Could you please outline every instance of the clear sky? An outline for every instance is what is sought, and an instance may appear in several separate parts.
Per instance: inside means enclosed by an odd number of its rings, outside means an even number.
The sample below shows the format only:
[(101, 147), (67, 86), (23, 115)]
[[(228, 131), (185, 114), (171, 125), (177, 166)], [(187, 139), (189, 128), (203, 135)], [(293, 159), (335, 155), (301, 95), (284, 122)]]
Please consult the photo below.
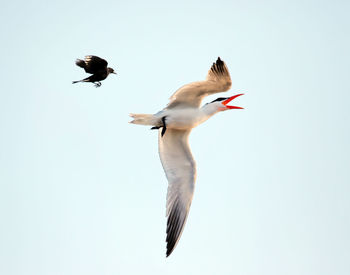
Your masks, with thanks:
[[(1, 57), (0, 132), (0, 273), (6, 275), (52, 275), (173, 274), (308, 275), (350, 275), (350, 185), (350, 84), (349, 80), (350, 58), (350, 1), (117, 1), (14, 1), (2, 2), (0, 13)], [(232, 89), (222, 96), (245, 92), (234, 104), (246, 108), (220, 113), (193, 131), (190, 138), (191, 147), (198, 166), (198, 176), (191, 211), (182, 237), (173, 254), (165, 259), (165, 201), (167, 182), (157, 153), (157, 133), (146, 127), (128, 124), (130, 112), (153, 113), (163, 108), (174, 90), (189, 82), (204, 79), (209, 68), (219, 55), (226, 62), (232, 77)], [(79, 83), (72, 86), (71, 81), (85, 78), (85, 73), (74, 64), (75, 59), (94, 54), (107, 59), (118, 75), (112, 75), (97, 89), (91, 84)], [(204, 101), (216, 99), (216, 95)]]

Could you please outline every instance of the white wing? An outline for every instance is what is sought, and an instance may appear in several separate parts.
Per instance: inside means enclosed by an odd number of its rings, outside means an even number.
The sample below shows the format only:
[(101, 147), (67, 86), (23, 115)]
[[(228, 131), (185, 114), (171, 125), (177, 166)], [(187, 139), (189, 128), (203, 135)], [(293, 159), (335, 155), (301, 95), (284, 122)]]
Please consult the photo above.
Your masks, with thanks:
[(159, 155), (169, 184), (167, 194), (167, 205), (166, 216), (168, 217), (167, 222), (167, 236), (166, 240), (167, 244), (167, 250), (166, 255), (169, 256), (175, 247), (180, 237), (184, 227), (188, 214), (192, 200), (196, 175), (196, 165), (191, 153), (188, 143), (188, 137), (191, 131), (192, 130), (183, 130), (167, 129), (162, 138), (160, 130), (159, 132)]
[(169, 104), (166, 108), (175, 108), (176, 106), (183, 105), (199, 108), (200, 105), (203, 98), (211, 94), (227, 91), (231, 86), (231, 80), (229, 72), (227, 67), (225, 63), (218, 57), (216, 63), (214, 63), (209, 71), (205, 81), (200, 81), (191, 83), (184, 86), (179, 89), (171, 96)]

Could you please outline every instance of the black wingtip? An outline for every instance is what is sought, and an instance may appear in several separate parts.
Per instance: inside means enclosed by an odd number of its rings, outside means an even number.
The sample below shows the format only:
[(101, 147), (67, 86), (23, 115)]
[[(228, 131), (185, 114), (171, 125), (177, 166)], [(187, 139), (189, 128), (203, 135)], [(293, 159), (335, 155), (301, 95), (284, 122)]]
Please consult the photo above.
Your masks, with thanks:
[(216, 70), (220, 73), (224, 73), (224, 63), (220, 58), (219, 56), (218, 58), (215, 65), (216, 65)]
[(169, 242), (167, 245), (166, 258), (168, 258), (172, 253), (175, 247), (175, 245), (169, 245)]
[(220, 57), (218, 57), (215, 63), (213, 63), (211, 70), (215, 73), (219, 74), (223, 74), (225, 71), (225, 66), (223, 61), (222, 61)]
[(222, 66), (224, 62), (220, 59), (220, 58), (219, 56), (216, 62), (216, 63), (218, 66)]

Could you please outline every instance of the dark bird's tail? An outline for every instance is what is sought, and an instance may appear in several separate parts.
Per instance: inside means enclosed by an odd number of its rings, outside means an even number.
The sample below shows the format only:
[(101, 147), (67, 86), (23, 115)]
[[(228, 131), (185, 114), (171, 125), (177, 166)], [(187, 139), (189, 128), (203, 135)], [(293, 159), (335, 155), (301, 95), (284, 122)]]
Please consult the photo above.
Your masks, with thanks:
[(85, 61), (80, 59), (77, 59), (75, 63), (76, 65), (80, 67), (85, 69), (86, 65)]

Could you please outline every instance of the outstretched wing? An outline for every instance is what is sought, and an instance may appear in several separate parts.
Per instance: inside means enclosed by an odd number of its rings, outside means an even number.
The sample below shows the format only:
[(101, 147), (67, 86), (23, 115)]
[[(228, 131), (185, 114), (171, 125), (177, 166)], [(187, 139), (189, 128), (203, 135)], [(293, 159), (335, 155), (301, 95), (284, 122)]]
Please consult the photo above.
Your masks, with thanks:
[(180, 105), (184, 105), (197, 108), (200, 106), (202, 99), (206, 96), (216, 93), (227, 91), (231, 86), (231, 80), (229, 72), (227, 67), (225, 63), (218, 57), (217, 61), (212, 65), (207, 75), (206, 80), (190, 83), (184, 86), (179, 89), (171, 96), (169, 104), (166, 108), (174, 108)]
[(166, 255), (169, 256), (172, 252), (181, 236), (189, 211), (192, 200), (196, 175), (196, 165), (191, 153), (188, 143), (188, 138), (191, 130), (183, 130), (167, 129), (162, 138), (160, 129), (159, 134), (159, 154), (168, 182), (166, 214), (167, 218), (167, 227), (166, 231), (167, 235), (166, 239), (167, 245), (167, 250)]
[(98, 72), (104, 71), (108, 70), (107, 69), (108, 62), (105, 60), (99, 57), (91, 55), (87, 55), (89, 56), (85, 56), (84, 61), (86, 66), (85, 67), (85, 71), (88, 73), (94, 74)]

